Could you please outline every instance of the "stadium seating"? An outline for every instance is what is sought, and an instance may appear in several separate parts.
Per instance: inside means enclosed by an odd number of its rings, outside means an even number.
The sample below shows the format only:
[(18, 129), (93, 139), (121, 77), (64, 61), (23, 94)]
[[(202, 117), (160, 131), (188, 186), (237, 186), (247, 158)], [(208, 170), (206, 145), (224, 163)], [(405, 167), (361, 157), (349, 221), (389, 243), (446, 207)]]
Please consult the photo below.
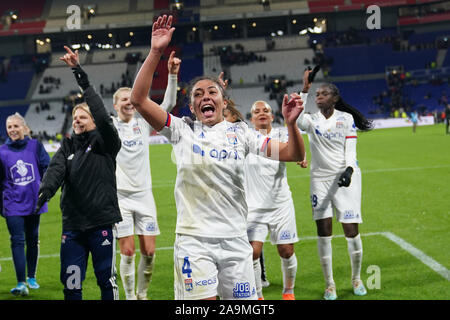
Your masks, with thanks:
[(0, 82), (0, 95), (2, 98), (2, 100), (14, 100), (25, 99), (26, 96), (31, 83), (31, 81), (34, 75), (34, 71), (10, 71), (7, 76), (7, 82)]
[[(46, 131), (47, 134), (53, 136), (60, 132), (64, 123), (65, 113), (62, 112), (62, 102), (49, 102), (50, 110), (40, 110), (38, 113), (36, 110), (37, 102), (30, 105), (25, 116), (25, 120), (32, 131), (37, 134), (37, 133)], [(52, 120), (47, 120), (47, 116), (52, 116), (55, 118)]]
[(12, 1), (0, 1), (0, 10), (1, 14), (8, 10), (17, 10), (18, 14), (18, 18), (21, 20), (25, 19), (37, 19), (41, 17), (45, 3), (45, 0), (35, 0), (31, 1), (27, 0), (16, 0)]
[(360, 74), (369, 74), (384, 73), (387, 66), (402, 66), (407, 70), (424, 69), (429, 62), (436, 61), (437, 49), (428, 49), (413, 51), (394, 51), (389, 43), (382, 45), (375, 45), (371, 46), (361, 45), (357, 45), (342, 47), (325, 48), (324, 52), (327, 57), (331, 57), (334, 61), (331, 67), (330, 75), (335, 76), (340, 76)]
[(235, 65), (230, 67), (231, 78), (234, 84), (240, 83), (242, 78), (243, 84), (254, 83), (258, 83), (258, 76), (265, 74), (267, 77), (272, 76), (280, 76), (284, 75), (287, 79), (294, 80), (300, 80), (302, 76), (305, 66), (304, 62), (305, 58), (311, 61), (314, 55), (313, 51), (310, 49), (303, 49), (299, 50), (268, 51), (261, 54), (268, 60), (261, 62), (255, 62), (245, 65)]
[[(40, 80), (34, 93), (31, 99), (39, 99), (62, 98), (69, 94), (72, 91), (80, 91), (70, 68), (63, 66), (65, 67), (55, 67), (46, 69)], [(89, 76), (90, 82), (99, 90), (101, 83), (106, 87), (110, 87), (112, 82), (119, 82), (123, 73), (126, 72), (127, 65), (124, 61), (120, 63), (107, 64), (85, 65), (84, 68)], [(43, 79), (47, 77), (52, 77), (61, 79), (61, 83), (58, 89), (54, 89), (49, 93), (39, 93), (38, 89), (40, 85), (46, 86)]]

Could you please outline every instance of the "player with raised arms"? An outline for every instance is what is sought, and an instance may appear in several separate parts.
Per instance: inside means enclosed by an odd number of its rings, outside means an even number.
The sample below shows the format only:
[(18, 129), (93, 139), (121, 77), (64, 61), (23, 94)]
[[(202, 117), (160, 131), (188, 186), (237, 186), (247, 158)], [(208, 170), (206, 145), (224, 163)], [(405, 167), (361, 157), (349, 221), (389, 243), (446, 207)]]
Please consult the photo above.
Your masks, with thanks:
[(283, 101), (283, 113), (289, 133), (289, 143), (282, 143), (266, 137), (258, 138), (249, 132), (248, 126), (243, 122), (231, 123), (223, 119), (223, 109), (227, 107), (226, 92), (217, 78), (204, 77), (196, 78), (191, 82), (190, 99), (190, 109), (197, 119), (184, 118), (180, 119), (169, 114), (148, 97), (156, 67), (164, 50), (170, 42), (175, 28), (172, 27), (172, 16), (164, 16), (159, 17), (153, 24), (150, 51), (138, 74), (131, 93), (131, 102), (151, 126), (167, 137), (173, 146), (177, 168), (177, 176), (174, 190), (177, 209), (176, 239), (174, 246), (174, 279), (175, 299), (216, 299), (216, 295), (223, 299), (256, 299), (255, 281), (252, 263), (252, 250), (246, 234), (246, 225), (247, 208), (244, 189), (244, 159), (250, 152), (285, 161), (301, 161), (304, 157), (304, 144), (296, 123), (298, 116), (303, 108), (299, 94), (285, 95)]
[[(362, 242), (357, 226), (362, 223), (361, 208), (361, 173), (356, 156), (357, 128), (363, 131), (371, 130), (372, 126), (371, 121), (366, 119), (359, 111), (346, 103), (342, 98), (337, 87), (330, 83), (324, 83), (317, 89), (315, 101), (319, 111), (312, 114), (303, 111), (298, 119), (298, 124), (300, 128), (308, 133), (311, 152), (311, 177), (310, 194), (314, 220), (316, 221), (318, 237), (318, 252), (326, 284), (324, 299), (333, 300), (337, 299), (336, 286), (333, 278), (332, 263), (332, 223), (333, 211), (335, 211), (336, 219), (342, 224), (348, 247), (348, 251), (351, 262), (352, 275), (351, 279), (354, 295), (365, 295), (367, 292), (360, 278), (362, 259)], [(312, 80), (310, 74), (314, 71), (308, 70), (304, 73), (303, 82), (302, 98), (305, 104)]]
[[(152, 185), (149, 156), (149, 138), (152, 128), (142, 117), (135, 116), (136, 111), (130, 101), (131, 88), (124, 87), (118, 89), (113, 96), (114, 109), (117, 113), (117, 117), (113, 117), (113, 123), (117, 129), (123, 145), (117, 156), (117, 163), (116, 174), (119, 206), (123, 220), (117, 224), (117, 235), (121, 254), (120, 265), (120, 273), (127, 300), (146, 300), (149, 283), (151, 282), (155, 260), (156, 236), (160, 234), (155, 203), (152, 190)], [(177, 75), (182, 61), (175, 56), (175, 51), (171, 51), (168, 61), (168, 83), (161, 107), (169, 112), (176, 104), (177, 86)], [(136, 278), (135, 263), (135, 234), (138, 235), (140, 247), (140, 258), (137, 270), (137, 294), (135, 287)]]
[[(296, 224), (295, 210), (291, 192), (287, 180), (286, 162), (269, 160), (249, 153), (245, 164), (246, 174), (246, 196), (248, 208), (248, 237), (253, 249), (253, 260), (258, 298), (263, 300), (261, 275), (262, 271), (260, 260), (264, 242), (269, 232), (271, 243), (276, 245), (280, 257), (283, 282), (282, 300), (295, 300), (294, 289), (297, 270), (297, 259), (294, 249), (294, 243), (298, 241), (298, 234)], [(265, 101), (259, 100), (254, 102), (251, 108), (251, 121), (254, 126), (253, 132), (257, 136), (269, 137), (284, 142), (288, 140), (288, 134), (284, 127), (273, 128), (272, 123), (274, 119), (271, 106)]]

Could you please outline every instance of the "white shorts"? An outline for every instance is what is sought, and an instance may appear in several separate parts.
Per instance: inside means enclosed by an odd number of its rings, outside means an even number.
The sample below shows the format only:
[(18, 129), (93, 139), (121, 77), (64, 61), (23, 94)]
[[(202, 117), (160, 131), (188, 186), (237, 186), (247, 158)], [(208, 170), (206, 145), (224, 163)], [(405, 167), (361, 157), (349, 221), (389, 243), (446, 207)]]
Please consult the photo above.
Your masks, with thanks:
[(118, 191), (118, 201), (122, 217), (122, 221), (116, 224), (118, 234), (118, 238), (121, 238), (134, 235), (148, 235), (155, 236), (160, 234), (159, 225), (158, 227), (156, 208), (151, 188), (140, 192), (130, 192)]
[(339, 179), (340, 175), (333, 179), (332, 180), (320, 181), (311, 178), (310, 192), (313, 215), (314, 220), (318, 220), (333, 217), (333, 210), (335, 210), (336, 220), (341, 223), (362, 223), (361, 208), (361, 174), (360, 170), (355, 170), (351, 178), (351, 183), (349, 187), (339, 187), (337, 183)]
[(175, 300), (196, 300), (219, 296), (221, 300), (257, 300), (252, 254), (253, 256), (253, 251), (247, 237), (227, 238), (208, 238), (177, 234), (174, 246), (174, 282)]
[(293, 201), (291, 200), (287, 201), (282, 205), (277, 208), (271, 209), (266, 209), (250, 210), (247, 219), (247, 232), (249, 241), (255, 241), (264, 242), (270, 230), (270, 240), (273, 245), (278, 244), (291, 244), (298, 241), (295, 212)]

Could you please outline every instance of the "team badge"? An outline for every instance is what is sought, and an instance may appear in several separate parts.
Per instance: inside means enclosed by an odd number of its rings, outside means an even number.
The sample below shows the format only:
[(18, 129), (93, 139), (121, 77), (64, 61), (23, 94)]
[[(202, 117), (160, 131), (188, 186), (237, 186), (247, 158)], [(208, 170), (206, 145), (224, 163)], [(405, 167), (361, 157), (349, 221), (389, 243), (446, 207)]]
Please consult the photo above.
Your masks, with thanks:
[(238, 141), (237, 138), (237, 136), (235, 132), (228, 132), (226, 133), (227, 137), (228, 143), (232, 145), (236, 145)]
[(141, 133), (141, 131), (139, 127), (138, 126), (134, 126), (133, 129), (133, 133), (136, 135), (140, 135)]
[(343, 128), (344, 125), (343, 122), (337, 121), (336, 124), (336, 128), (339, 128), (337, 129), (342, 128)]
[(184, 280), (185, 286), (186, 291), (192, 291), (193, 289), (193, 282), (192, 278), (189, 278)]

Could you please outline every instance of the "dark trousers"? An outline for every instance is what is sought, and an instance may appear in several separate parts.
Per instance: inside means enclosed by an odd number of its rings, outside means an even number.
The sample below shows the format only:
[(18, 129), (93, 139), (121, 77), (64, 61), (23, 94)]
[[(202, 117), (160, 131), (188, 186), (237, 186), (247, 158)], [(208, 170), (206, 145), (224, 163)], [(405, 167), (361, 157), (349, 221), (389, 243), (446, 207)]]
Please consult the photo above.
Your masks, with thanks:
[[(12, 256), (18, 282), (25, 282), (26, 278), (26, 275), (31, 278), (35, 278), (37, 266), (39, 250), (39, 233), (40, 215), (29, 215), (27, 216), (6, 216), (7, 227), (10, 234)], [(26, 245), (26, 254), (25, 251), (25, 243)]]
[(116, 250), (115, 237), (112, 226), (108, 226), (85, 231), (63, 231), (60, 254), (61, 264), (60, 279), (64, 287), (64, 296), (65, 300), (82, 300), (82, 284), (85, 278), (88, 261), (89, 253), (91, 253), (92, 257), (93, 266), (97, 281), (97, 285), (100, 287), (102, 300), (118, 300), (119, 296), (116, 280), (115, 257)]

